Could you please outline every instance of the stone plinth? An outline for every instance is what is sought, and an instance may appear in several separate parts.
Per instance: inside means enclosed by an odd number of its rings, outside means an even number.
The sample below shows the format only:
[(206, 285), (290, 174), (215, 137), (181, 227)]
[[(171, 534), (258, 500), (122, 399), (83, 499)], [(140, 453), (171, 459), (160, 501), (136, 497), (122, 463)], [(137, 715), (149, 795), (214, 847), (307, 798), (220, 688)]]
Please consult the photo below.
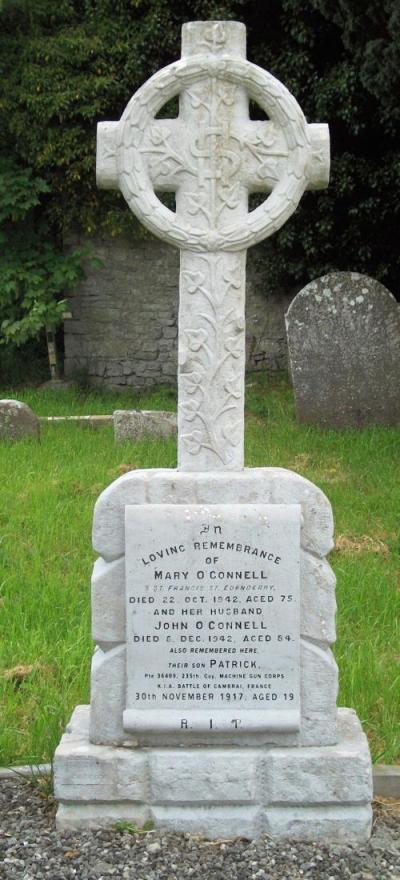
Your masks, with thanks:
[(168, 831), (191, 832), (211, 838), (242, 836), (253, 838), (265, 833), (275, 838), (314, 841), (362, 842), (369, 838), (371, 827), (372, 776), (368, 745), (355, 713), (349, 709), (338, 709), (338, 741), (335, 745), (322, 747), (311, 746), (295, 749), (289, 747), (243, 748), (148, 748), (144, 749), (94, 745), (89, 739), (89, 706), (79, 706), (75, 711), (55, 755), (55, 795), (60, 801), (56, 826), (61, 830), (79, 830), (86, 828), (112, 827), (116, 822), (129, 821), (140, 825), (151, 819), (158, 828)]

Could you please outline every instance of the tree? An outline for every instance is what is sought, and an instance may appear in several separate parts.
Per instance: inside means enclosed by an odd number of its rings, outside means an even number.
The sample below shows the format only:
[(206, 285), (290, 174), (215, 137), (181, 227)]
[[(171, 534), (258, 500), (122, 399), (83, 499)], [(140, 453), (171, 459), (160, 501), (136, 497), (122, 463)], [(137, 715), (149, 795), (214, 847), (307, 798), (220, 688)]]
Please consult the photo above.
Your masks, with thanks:
[(34, 176), (31, 170), (20, 168), (12, 161), (0, 158), (0, 243), (1, 247), (0, 266), (0, 319), (3, 344), (19, 346), (31, 338), (36, 338), (44, 328), (48, 329), (56, 327), (62, 319), (66, 304), (62, 296), (65, 291), (75, 285), (83, 273), (81, 262), (82, 253), (77, 250), (67, 256), (55, 248), (48, 224), (43, 214), (40, 197), (50, 189), (45, 180)]
[[(19, 151), (12, 149), (11, 126), (3, 125), (6, 134), (0, 155), (0, 340), (2, 346), (17, 347), (46, 334), (48, 340), (62, 319), (66, 307), (65, 292), (76, 284), (83, 274), (82, 259), (84, 255), (83, 251), (76, 250), (68, 254), (64, 254), (52, 210), (50, 183), (44, 177), (39, 175), (31, 165), (10, 157)], [(21, 10), (14, 8), (14, 13)]]
[[(332, 166), (330, 187), (323, 193), (307, 194), (292, 219), (269, 244), (276, 272), (284, 264), (284, 274), (299, 284), (332, 269), (356, 270), (374, 276), (399, 295), (400, 256), (396, 244), (399, 207), (397, 193), (400, 168), (400, 112), (397, 100), (400, 84), (400, 7), (396, 0), (341, 0), (333, 4), (328, 0), (312, 0), (307, 4), (294, 0), (282, 0), (281, 37), (269, 63), (273, 71), (294, 92), (310, 121), (329, 121), (332, 144)], [(260, 62), (267, 61), (267, 43), (260, 44), (257, 50)]]

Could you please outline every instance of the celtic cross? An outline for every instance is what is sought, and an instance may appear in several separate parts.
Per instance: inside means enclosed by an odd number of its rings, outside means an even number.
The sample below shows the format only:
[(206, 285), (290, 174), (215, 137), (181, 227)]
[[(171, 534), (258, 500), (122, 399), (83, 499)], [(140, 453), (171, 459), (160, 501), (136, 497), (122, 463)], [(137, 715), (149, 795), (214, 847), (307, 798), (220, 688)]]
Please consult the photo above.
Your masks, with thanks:
[[(245, 336), (245, 268), (247, 248), (278, 230), (295, 210), (305, 190), (326, 187), (329, 173), (329, 128), (322, 124), (308, 125), (299, 106), (287, 89), (267, 72), (246, 60), (246, 28), (239, 22), (191, 22), (182, 27), (182, 59), (157, 72), (132, 98), (119, 121), (98, 124), (97, 182), (101, 188), (120, 188), (130, 208), (149, 230), (181, 250), (178, 373), (178, 469), (187, 471), (239, 469), (243, 468)], [(157, 115), (165, 103), (179, 94), (179, 115), (173, 119), (157, 119)], [(249, 98), (264, 110), (268, 121), (252, 121), (249, 116)], [(268, 196), (260, 206), (248, 212), (248, 196), (255, 192), (265, 192)], [(176, 211), (169, 210), (157, 196), (157, 192), (175, 192)]]

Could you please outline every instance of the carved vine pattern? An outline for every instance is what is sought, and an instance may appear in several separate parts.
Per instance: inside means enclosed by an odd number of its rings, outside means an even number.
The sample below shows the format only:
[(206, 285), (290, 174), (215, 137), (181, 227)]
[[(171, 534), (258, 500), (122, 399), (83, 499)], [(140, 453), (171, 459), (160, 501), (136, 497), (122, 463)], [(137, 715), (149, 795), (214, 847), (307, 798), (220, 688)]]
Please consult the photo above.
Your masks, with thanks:
[(185, 267), (181, 276), (182, 296), (196, 298), (197, 324), (184, 331), (184, 350), (180, 370), (180, 388), (182, 401), (179, 405), (180, 414), (190, 430), (181, 432), (181, 439), (190, 455), (198, 455), (203, 448), (212, 451), (223, 464), (229, 464), (235, 447), (241, 442), (243, 428), (242, 415), (244, 336), (244, 322), (241, 305), (244, 295), (244, 266), (241, 255), (230, 257), (227, 264), (226, 255), (197, 256), (195, 268), (189, 270)]
[(196, 164), (190, 161), (190, 157), (187, 151), (177, 152), (171, 144), (171, 132), (166, 131), (160, 126), (154, 125), (151, 130), (150, 137), (150, 143), (145, 146), (140, 148), (140, 153), (144, 155), (149, 155), (153, 160), (153, 173), (159, 178), (185, 173), (190, 175), (197, 176), (197, 169)]

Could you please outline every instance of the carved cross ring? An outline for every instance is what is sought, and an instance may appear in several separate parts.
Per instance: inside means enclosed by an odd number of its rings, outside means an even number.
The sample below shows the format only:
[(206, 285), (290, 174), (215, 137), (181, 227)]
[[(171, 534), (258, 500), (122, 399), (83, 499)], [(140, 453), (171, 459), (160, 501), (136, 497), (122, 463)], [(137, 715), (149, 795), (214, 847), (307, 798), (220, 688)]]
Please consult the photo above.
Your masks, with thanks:
[[(215, 60), (206, 55), (176, 61), (155, 74), (137, 91), (128, 104), (118, 125), (117, 158), (120, 188), (130, 208), (143, 224), (157, 235), (182, 249), (198, 251), (216, 250), (235, 251), (244, 249), (271, 235), (281, 227), (295, 210), (307, 185), (309, 177), (308, 171), (312, 160), (311, 144), (306, 120), (298, 103), (285, 87), (269, 73), (248, 61), (227, 56)], [(185, 89), (208, 78), (214, 78), (245, 87), (249, 98), (255, 101), (283, 134), (288, 152), (284, 173), (262, 205), (244, 215), (240, 221), (220, 229), (197, 229), (193, 220), (181, 218), (162, 204), (155, 194), (141, 150), (144, 133), (164, 104)]]

